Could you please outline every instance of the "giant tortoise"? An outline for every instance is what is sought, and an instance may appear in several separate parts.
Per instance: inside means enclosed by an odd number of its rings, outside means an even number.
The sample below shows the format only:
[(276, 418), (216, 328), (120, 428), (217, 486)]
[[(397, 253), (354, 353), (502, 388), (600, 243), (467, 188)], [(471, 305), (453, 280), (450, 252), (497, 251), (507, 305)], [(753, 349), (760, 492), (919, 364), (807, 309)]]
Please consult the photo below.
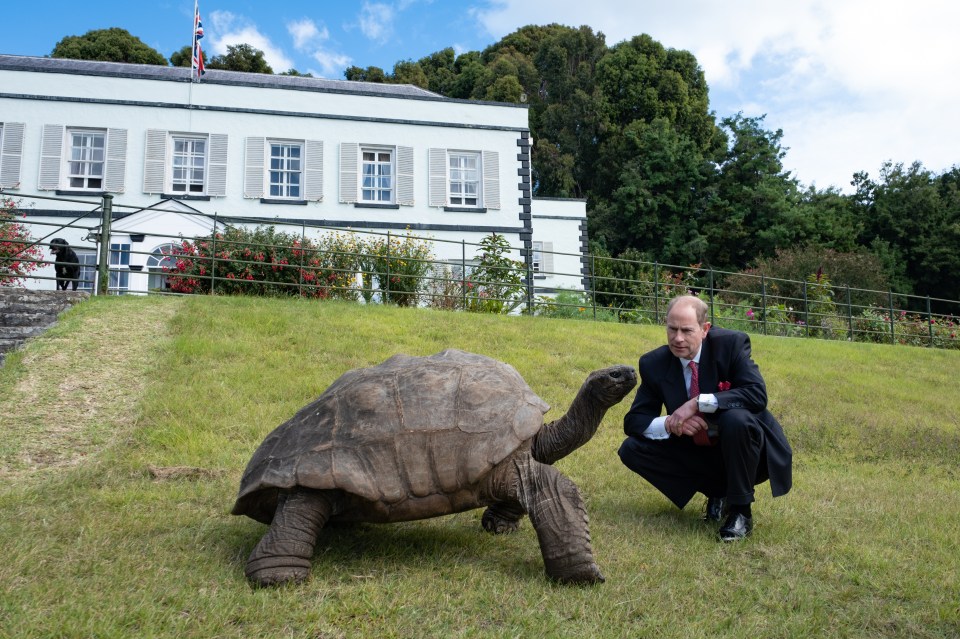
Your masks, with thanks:
[(619, 365), (590, 373), (565, 416), (544, 426), (542, 417), (550, 407), (531, 390), (513, 366), (483, 356), (451, 349), (425, 358), (397, 355), (375, 367), (352, 370), (341, 376), (319, 397), (269, 434), (254, 454), (243, 476), (233, 512), (271, 525), (248, 559), (246, 575), (255, 586), (301, 581), (307, 577), (317, 535), (327, 521), (395, 522), (440, 516), (486, 506), (481, 525), (492, 533), (515, 531), (523, 514), (528, 514), (537, 533), (547, 575), (558, 582), (589, 583), (604, 581), (592, 555), (586, 510), (576, 485), (550, 465), (587, 442), (594, 435), (606, 411), (625, 397), (638, 381), (633, 367)]

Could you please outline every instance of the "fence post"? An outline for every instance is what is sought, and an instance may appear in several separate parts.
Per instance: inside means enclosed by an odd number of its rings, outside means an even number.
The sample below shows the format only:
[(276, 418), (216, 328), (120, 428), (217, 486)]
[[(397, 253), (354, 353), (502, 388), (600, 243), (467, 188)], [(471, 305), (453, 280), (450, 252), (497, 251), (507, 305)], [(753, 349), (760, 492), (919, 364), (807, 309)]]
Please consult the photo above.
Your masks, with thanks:
[(849, 335), (850, 341), (855, 341), (854, 327), (853, 322), (852, 305), (850, 287), (849, 285), (846, 285), (846, 293), (848, 312), (848, 317)]
[(808, 289), (808, 285), (807, 281), (803, 281), (803, 289), (804, 315), (805, 333), (806, 337), (809, 337), (809, 310)]
[(391, 236), (390, 230), (387, 232), (386, 255), (386, 268), (385, 289), (381, 289), (385, 291), (383, 302), (385, 304), (389, 303), (390, 299), (390, 258)]
[(655, 324), (659, 324), (659, 264), (655, 260), (654, 265), (654, 287), (655, 309), (654, 307), (655, 315)]
[(211, 294), (215, 294), (216, 270), (217, 257), (216, 256), (216, 239), (218, 223), (218, 213), (215, 212), (213, 230), (211, 237)]
[(765, 275), (761, 272), (761, 306), (763, 315), (762, 328), (762, 334), (767, 335), (767, 313), (766, 298)]
[(591, 261), (589, 279), (590, 283), (592, 304), (593, 318), (595, 322), (597, 318), (596, 286), (595, 265), (595, 254), (590, 254)]
[(934, 332), (933, 329), (933, 321), (931, 309), (931, 300), (929, 294), (926, 299), (927, 311), (927, 318), (929, 341), (928, 346), (933, 347)]
[(891, 341), (891, 345), (896, 344), (895, 329), (895, 321), (893, 303), (893, 298), (892, 289), (888, 289), (888, 295), (889, 315), (890, 321)]
[(467, 292), (466, 269), (466, 256), (465, 241), (463, 238), (461, 241), (462, 252), (461, 259), (461, 292), (463, 308), (465, 311), (467, 308)]
[(104, 193), (102, 197), (102, 214), (98, 263), (98, 280), (97, 295), (109, 295), (109, 266), (113, 195)]
[(715, 287), (714, 272), (712, 268), (709, 271), (709, 293), (710, 301), (711, 323), (713, 326), (716, 323), (715, 314), (714, 285)]
[[(300, 258), (298, 282), (298, 296), (302, 298), (303, 294), (304, 259), (305, 251), (305, 222), (302, 222), (300, 253), (301, 253)], [(365, 286), (364, 285), (361, 278), (361, 286)]]

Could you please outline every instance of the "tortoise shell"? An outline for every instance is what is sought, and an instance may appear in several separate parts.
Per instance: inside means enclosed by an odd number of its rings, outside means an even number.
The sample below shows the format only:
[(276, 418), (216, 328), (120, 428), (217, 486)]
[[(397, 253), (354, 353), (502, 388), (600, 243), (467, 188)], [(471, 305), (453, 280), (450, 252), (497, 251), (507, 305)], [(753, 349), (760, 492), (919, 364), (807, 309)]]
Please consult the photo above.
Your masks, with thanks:
[(374, 521), (392, 521), (447, 514), (477, 505), (471, 500), (477, 484), (493, 467), (530, 440), (540, 429), (549, 406), (531, 390), (513, 367), (487, 357), (454, 349), (426, 357), (396, 355), (376, 367), (352, 370), (341, 376), (319, 397), (269, 434), (254, 454), (245, 471), (233, 513), (246, 515), (268, 524), (272, 520), (279, 492), (297, 487), (341, 490), (350, 500), (350, 518)]

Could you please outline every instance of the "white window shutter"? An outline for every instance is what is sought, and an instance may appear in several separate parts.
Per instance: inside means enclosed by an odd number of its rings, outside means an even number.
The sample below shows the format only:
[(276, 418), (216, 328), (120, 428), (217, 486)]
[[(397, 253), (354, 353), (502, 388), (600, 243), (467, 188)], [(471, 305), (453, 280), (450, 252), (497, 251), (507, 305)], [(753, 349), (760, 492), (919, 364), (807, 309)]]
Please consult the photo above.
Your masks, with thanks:
[(228, 136), (224, 134), (210, 134), (209, 138), (208, 181), (206, 195), (221, 197), (226, 195)]
[(5, 122), (2, 128), (2, 149), (0, 149), (0, 188), (19, 188), (21, 180), (21, 164), (25, 123)]
[(265, 190), (264, 186), (265, 180), (264, 165), (266, 148), (265, 137), (247, 137), (245, 145), (244, 193), (243, 198), (263, 198)]
[(488, 209), (501, 209), (500, 196), (499, 153), (495, 151), (482, 151), (483, 190), (483, 206)]
[(412, 147), (402, 146), (397, 146), (397, 193), (396, 200), (398, 204), (406, 206), (414, 206), (414, 153)]
[(541, 271), (547, 272), (547, 274), (552, 273), (554, 269), (554, 265), (553, 242), (546, 242), (546, 241), (542, 243), (541, 256), (542, 254), (542, 262)]
[(448, 192), (447, 183), (448, 169), (447, 154), (446, 149), (438, 148), (429, 148), (428, 153), (429, 177), (429, 206), (434, 207), (442, 207), (446, 205)]
[(104, 191), (114, 193), (124, 193), (127, 144), (127, 129), (107, 129)]
[(304, 199), (315, 201), (323, 201), (323, 141), (317, 141), (305, 140), (304, 187)]
[(165, 180), (167, 144), (167, 130), (148, 129), (146, 133), (146, 140), (144, 156), (144, 173), (143, 192), (149, 194), (158, 193), (162, 194), (164, 190)]
[(355, 143), (347, 143), (345, 142), (340, 144), (340, 194), (339, 201), (345, 203), (355, 203), (358, 198), (358, 190), (359, 188), (358, 179), (359, 144)]
[(64, 129), (63, 125), (44, 125), (41, 146), (41, 153), (40, 172), (38, 183), (38, 190), (55, 190), (59, 188)]

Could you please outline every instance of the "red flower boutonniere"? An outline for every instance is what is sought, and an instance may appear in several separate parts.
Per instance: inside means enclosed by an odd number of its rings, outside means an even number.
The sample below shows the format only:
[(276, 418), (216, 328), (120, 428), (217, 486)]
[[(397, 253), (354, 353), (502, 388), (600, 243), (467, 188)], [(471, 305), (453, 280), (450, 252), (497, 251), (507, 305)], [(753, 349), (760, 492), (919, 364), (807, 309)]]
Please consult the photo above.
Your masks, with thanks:
[(718, 383), (718, 391), (726, 391), (730, 389), (731, 387), (731, 383), (727, 381), (722, 381)]

